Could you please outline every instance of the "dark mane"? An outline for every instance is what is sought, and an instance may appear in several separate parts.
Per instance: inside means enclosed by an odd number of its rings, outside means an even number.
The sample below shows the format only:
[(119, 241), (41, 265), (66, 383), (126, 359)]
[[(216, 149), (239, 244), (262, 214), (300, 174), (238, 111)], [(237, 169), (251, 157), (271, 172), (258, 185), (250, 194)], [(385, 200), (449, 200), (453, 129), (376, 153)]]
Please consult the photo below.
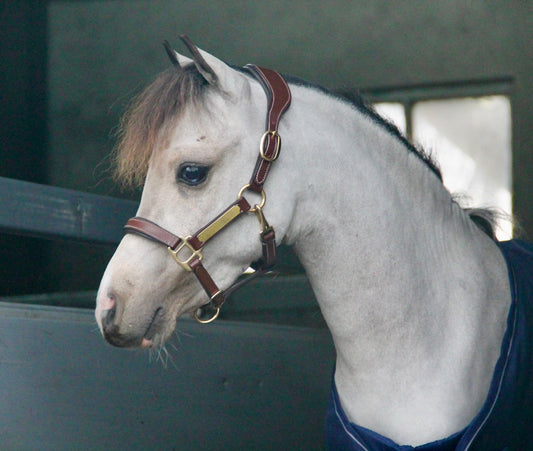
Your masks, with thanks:
[(398, 127), (378, 114), (373, 107), (364, 97), (353, 91), (341, 90), (335, 92), (341, 98), (350, 101), (357, 109), (387, 130), (392, 135), (402, 142), (405, 147), (423, 161), (434, 174), (442, 181), (442, 175), (439, 167), (436, 161), (421, 147), (416, 146), (406, 138), (404, 134), (398, 129)]
[[(385, 128), (388, 132), (399, 140), (405, 147), (409, 151), (415, 155), (443, 182), (442, 174), (438, 165), (424, 149), (417, 147), (410, 142), (396, 126), (379, 115), (375, 110), (371, 104), (355, 91), (345, 90), (331, 91), (321, 86), (296, 77), (284, 75), (288, 83), (317, 90), (325, 95), (335, 97), (342, 101), (348, 102), (364, 115), (370, 118), (376, 123)], [(497, 242), (495, 230), (496, 230), (498, 219), (503, 216), (493, 209), (471, 208), (462, 208), (474, 224), (492, 239)], [(455, 197), (453, 202), (458, 203)]]
[(364, 115), (370, 118), (376, 123), (383, 127), (392, 135), (402, 142), (406, 149), (414, 154), (423, 161), (434, 174), (442, 181), (442, 174), (437, 164), (425, 150), (413, 145), (394, 124), (381, 117), (374, 109), (372, 105), (356, 92), (351, 90), (340, 90), (332, 91), (319, 85), (314, 84), (300, 78), (291, 76), (284, 75), (287, 82), (300, 86), (311, 88), (319, 91), (328, 96), (335, 97), (342, 101), (348, 102)]

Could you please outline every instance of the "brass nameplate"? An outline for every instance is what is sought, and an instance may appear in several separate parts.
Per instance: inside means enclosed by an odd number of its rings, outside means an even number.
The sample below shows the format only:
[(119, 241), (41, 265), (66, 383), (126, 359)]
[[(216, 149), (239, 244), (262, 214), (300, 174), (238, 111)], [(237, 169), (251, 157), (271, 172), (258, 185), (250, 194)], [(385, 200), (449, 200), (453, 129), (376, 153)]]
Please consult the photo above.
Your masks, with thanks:
[(203, 244), (211, 238), (237, 217), (240, 215), (241, 211), (239, 205), (234, 205), (213, 222), (209, 225), (196, 236)]

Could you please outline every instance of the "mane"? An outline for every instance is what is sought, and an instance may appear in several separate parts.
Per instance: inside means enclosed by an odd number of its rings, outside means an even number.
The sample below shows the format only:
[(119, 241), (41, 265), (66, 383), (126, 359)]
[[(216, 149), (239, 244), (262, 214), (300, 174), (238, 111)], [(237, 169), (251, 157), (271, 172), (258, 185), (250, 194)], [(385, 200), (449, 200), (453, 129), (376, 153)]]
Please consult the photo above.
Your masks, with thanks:
[(165, 141), (186, 105), (200, 103), (205, 97), (205, 92), (208, 84), (193, 64), (180, 69), (173, 67), (159, 74), (154, 81), (131, 101), (119, 125), (118, 132), (118, 141), (114, 151), (115, 179), (125, 187), (140, 187), (144, 182), (150, 158), (157, 145)]
[[(144, 182), (150, 158), (157, 145), (165, 141), (186, 105), (201, 103), (205, 97), (205, 93), (209, 85), (193, 64), (177, 70), (174, 66), (159, 74), (149, 86), (132, 100), (119, 125), (118, 134), (119, 139), (114, 153), (115, 167), (115, 177), (124, 187), (140, 187)], [(363, 97), (351, 91), (343, 91), (333, 92), (323, 87), (293, 76), (284, 74), (283, 76), (288, 83), (317, 90), (323, 94), (336, 98), (340, 101), (349, 103), (366, 116), (370, 118), (401, 142), (405, 148), (421, 160), (438, 178), (442, 182), (442, 174), (436, 162), (421, 148), (415, 147), (399, 130), (395, 125), (381, 117)], [(495, 226), (498, 216), (488, 209), (463, 209), (473, 222), (491, 238), (495, 239)], [(231, 66), (237, 71), (249, 75), (243, 68)]]
[(395, 125), (378, 114), (370, 103), (362, 96), (358, 92), (351, 90), (337, 90), (333, 91), (324, 87), (290, 75), (283, 75), (288, 83), (313, 89), (318, 91), (327, 96), (334, 97), (340, 101), (349, 103), (364, 115), (382, 127), (402, 143), (407, 150), (411, 152), (419, 158), (439, 179), (442, 183), (442, 175), (439, 167), (435, 160), (432, 159), (431, 155), (422, 148), (413, 145)]
[[(423, 162), (431, 172), (437, 176), (441, 183), (443, 183), (442, 173), (436, 161), (423, 148), (413, 145), (395, 125), (378, 114), (370, 103), (362, 96), (359, 93), (352, 90), (344, 90), (332, 91), (319, 85), (314, 84), (300, 78), (288, 75), (283, 76), (289, 84), (293, 84), (316, 90), (327, 96), (331, 96), (341, 101), (349, 103), (365, 116), (370, 118), (402, 143), (407, 151), (411, 152)], [(496, 231), (498, 219), (510, 219), (495, 209), (487, 208), (462, 208), (465, 213), (475, 225), (493, 240), (497, 242)], [(453, 201), (459, 205), (459, 196), (452, 196)]]

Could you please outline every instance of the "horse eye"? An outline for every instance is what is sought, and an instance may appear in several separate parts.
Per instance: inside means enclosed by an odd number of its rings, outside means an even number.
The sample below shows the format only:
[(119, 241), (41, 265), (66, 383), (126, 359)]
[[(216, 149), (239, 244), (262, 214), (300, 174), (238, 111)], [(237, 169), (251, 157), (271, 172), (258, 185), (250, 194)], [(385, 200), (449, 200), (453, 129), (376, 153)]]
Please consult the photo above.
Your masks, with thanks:
[(184, 163), (179, 167), (177, 175), (178, 180), (190, 186), (195, 186), (203, 183), (206, 179), (209, 171), (209, 167), (202, 165), (190, 163)]

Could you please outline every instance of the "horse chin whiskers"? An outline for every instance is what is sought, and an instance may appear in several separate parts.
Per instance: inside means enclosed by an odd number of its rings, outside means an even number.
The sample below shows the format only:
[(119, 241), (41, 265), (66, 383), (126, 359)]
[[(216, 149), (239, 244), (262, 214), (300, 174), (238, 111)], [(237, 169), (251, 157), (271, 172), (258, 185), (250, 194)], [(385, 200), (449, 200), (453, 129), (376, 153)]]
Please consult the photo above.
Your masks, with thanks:
[(164, 342), (160, 343), (160, 344), (153, 346), (148, 349), (149, 363), (160, 362), (163, 368), (168, 369), (169, 363), (174, 369), (179, 370), (179, 369), (174, 359), (168, 350)]

